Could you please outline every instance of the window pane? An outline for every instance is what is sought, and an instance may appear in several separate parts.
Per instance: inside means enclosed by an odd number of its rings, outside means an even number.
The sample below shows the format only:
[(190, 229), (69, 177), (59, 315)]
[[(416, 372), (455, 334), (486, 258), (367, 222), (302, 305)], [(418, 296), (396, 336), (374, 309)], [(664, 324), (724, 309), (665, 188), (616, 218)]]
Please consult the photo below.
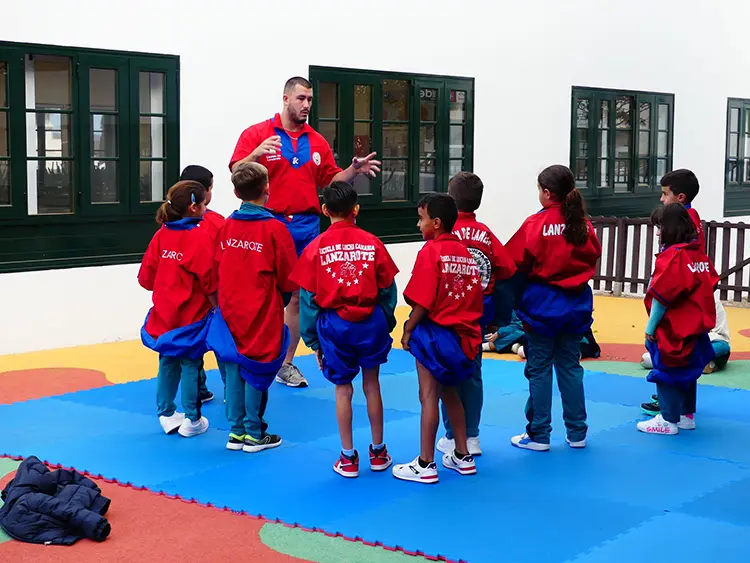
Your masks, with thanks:
[(462, 158), (464, 155), (464, 125), (450, 125), (450, 137), (449, 154), (450, 158)]
[(658, 130), (668, 130), (669, 126), (669, 107), (665, 104), (660, 104), (658, 110)]
[(419, 189), (420, 193), (428, 193), (437, 191), (436, 172), (436, 165), (435, 160), (429, 159), (431, 160), (420, 160)]
[(599, 138), (599, 145), (598, 156), (604, 158), (608, 158), (609, 144), (609, 132), (606, 130), (601, 130)]
[(745, 178), (750, 178), (750, 161), (746, 160), (745, 163)]
[(58, 158), (71, 156), (71, 143), (70, 116), (68, 114), (37, 112), (30, 112), (26, 114), (27, 120), (27, 156), (32, 157), (45, 157)]
[(584, 99), (582, 100), (578, 100), (577, 105), (577, 128), (587, 128), (589, 124), (589, 100)]
[(334, 121), (326, 121), (324, 122), (319, 122), (318, 127), (318, 131), (328, 142), (333, 152), (335, 161), (339, 164), (338, 155), (338, 123)]
[(575, 177), (576, 181), (583, 183), (584, 186), (588, 179), (588, 163), (586, 159), (577, 159), (576, 164)]
[(383, 121), (408, 121), (408, 115), (409, 81), (384, 80), (382, 89), (383, 95)]
[(319, 118), (338, 118), (338, 85), (334, 83), (321, 83), (317, 94), (318, 100), (318, 110)]
[(358, 194), (362, 195), (371, 194), (372, 192), (372, 187), (371, 178), (361, 174), (356, 176), (354, 182), (352, 184)]
[(383, 157), (408, 157), (408, 125), (383, 125)]
[(466, 92), (458, 90), (451, 90), (450, 95), (450, 122), (461, 123), (465, 121), (465, 112)]
[(363, 157), (372, 152), (371, 123), (358, 122), (354, 124), (354, 152), (356, 157)]
[(667, 132), (659, 132), (657, 139), (657, 156), (662, 157), (667, 156), (668, 134)]
[(644, 157), (649, 156), (650, 132), (646, 131), (641, 131), (639, 134), (639, 156)]
[(140, 157), (155, 157), (159, 158), (164, 156), (164, 118), (152, 116), (140, 116)]
[(639, 184), (649, 184), (649, 163), (648, 159), (640, 159), (639, 162), (638, 180)]
[(632, 112), (631, 108), (632, 106), (630, 97), (618, 97), (616, 101), (616, 129), (630, 129), (632, 125)]
[(140, 202), (163, 201), (166, 195), (166, 189), (164, 181), (164, 161), (140, 161)]
[(435, 158), (436, 154), (435, 125), (422, 125), (420, 128), (420, 156)]
[(609, 160), (605, 158), (599, 160), (599, 186), (604, 187), (608, 187), (611, 185), (609, 169)]
[(117, 71), (110, 69), (90, 69), (90, 107), (91, 111), (117, 111)]
[(599, 128), (602, 129), (609, 129), (609, 117), (610, 101), (601, 101), (600, 113)]
[(72, 65), (70, 58), (41, 55), (32, 55), (30, 60), (27, 56), (25, 60), (26, 98), (26, 107), (30, 109), (47, 109), (68, 110), (72, 109), (71, 74)]
[(582, 157), (588, 157), (588, 131), (584, 129), (577, 129), (577, 156)]
[(91, 203), (119, 203), (118, 181), (117, 170), (118, 163), (115, 161), (98, 161), (94, 160), (92, 164), (91, 191)]
[(371, 86), (365, 85), (356, 85), (354, 92), (354, 118), (358, 120), (370, 120), (372, 117), (371, 90), (372, 90)]
[(739, 132), (739, 120), (740, 112), (739, 108), (730, 108), (730, 132)]
[(463, 160), (449, 160), (449, 178), (451, 178), (463, 170)]
[(657, 159), (657, 174), (656, 181), (657, 185), (660, 183), (661, 179), (667, 172), (667, 159)]
[(729, 158), (738, 158), (739, 133), (730, 133), (729, 146)]
[(387, 160), (383, 161), (382, 172), (382, 199), (389, 201), (406, 199), (407, 160)]
[(630, 169), (631, 163), (629, 159), (615, 159), (615, 176), (614, 189), (616, 193), (623, 193), (629, 191), (630, 179)]
[(750, 156), (750, 110), (747, 110), (746, 114), (745, 129), (745, 146), (744, 151), (746, 157)]
[(615, 154), (616, 158), (624, 159), (630, 157), (631, 145), (631, 131), (617, 131), (615, 137)]
[(437, 121), (437, 113), (438, 91), (437, 89), (429, 88), (420, 88), (420, 120), (424, 122), (433, 122)]
[(99, 115), (95, 114), (91, 116), (92, 137), (91, 142), (92, 152), (92, 156), (103, 156), (114, 157), (118, 156), (118, 137), (117, 133), (118, 127), (118, 115)]
[(642, 130), (650, 130), (650, 122), (651, 104), (647, 102), (640, 103), (640, 115), (639, 128)]
[(153, 113), (160, 114), (165, 113), (165, 77), (164, 73), (154, 72), (140, 72), (140, 113)]
[(8, 117), (6, 111), (0, 111), (0, 156), (8, 156), (8, 132), (7, 127)]
[(0, 161), (0, 206), (6, 206), (11, 205), (10, 174), (10, 161)]
[(738, 176), (739, 168), (737, 160), (733, 160), (728, 163), (728, 182), (738, 182)]
[(0, 107), (7, 107), (7, 64), (4, 62), (0, 62)]
[(29, 214), (51, 214), (72, 213), (73, 207), (72, 162), (56, 160), (27, 161), (28, 174), (27, 178), (29, 195), (36, 194), (36, 199), (29, 207)]

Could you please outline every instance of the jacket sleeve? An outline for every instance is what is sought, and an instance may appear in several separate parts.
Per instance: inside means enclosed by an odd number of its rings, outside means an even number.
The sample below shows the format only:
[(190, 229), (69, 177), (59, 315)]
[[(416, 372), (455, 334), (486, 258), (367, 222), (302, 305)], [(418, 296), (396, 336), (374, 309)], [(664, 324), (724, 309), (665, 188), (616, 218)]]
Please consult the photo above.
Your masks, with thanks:
[(321, 308), (315, 303), (314, 294), (304, 289), (300, 289), (300, 334), (306, 346), (317, 351), (319, 347), (319, 343), (317, 331), (317, 319)]
[(291, 280), (291, 275), (297, 262), (297, 256), (293, 239), (288, 230), (279, 223), (279, 227), (276, 231), (274, 239), (275, 241), (275, 257), (274, 255), (277, 286), (279, 291), (283, 294), (290, 294), (297, 290), (299, 286)]
[(159, 259), (159, 244), (158, 239), (159, 231), (156, 232), (150, 243), (144, 255), (138, 275), (139, 284), (145, 289), (149, 291), (153, 291), (154, 285)]
[(396, 326), (397, 322), (395, 315), (395, 310), (397, 305), (398, 293), (395, 279), (390, 286), (384, 289), (380, 289), (378, 293), (378, 301), (386, 316), (389, 332), (392, 332)]

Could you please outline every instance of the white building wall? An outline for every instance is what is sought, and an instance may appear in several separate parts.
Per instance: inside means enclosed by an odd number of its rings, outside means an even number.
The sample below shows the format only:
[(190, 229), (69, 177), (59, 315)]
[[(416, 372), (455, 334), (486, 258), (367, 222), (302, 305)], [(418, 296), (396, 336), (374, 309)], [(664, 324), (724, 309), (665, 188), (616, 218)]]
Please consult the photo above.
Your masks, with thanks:
[[(0, 28), (2, 40), (172, 54), (181, 56), (181, 164), (202, 163), (216, 173), (213, 208), (227, 214), (237, 205), (230, 188), (227, 163), (241, 130), (281, 109), (282, 84), (292, 75), (307, 75), (309, 66), (315, 65), (476, 77), (474, 167), (487, 186), (480, 215), (504, 241), (537, 206), (535, 177), (544, 166), (569, 161), (571, 85), (675, 93), (674, 168), (691, 167), (701, 180), (702, 190), (695, 204), (705, 219), (722, 219), (726, 107), (727, 97), (750, 97), (750, 57), (741, 23), (750, 18), (750, 3), (742, 0), (715, 0), (709, 3), (692, 3), (681, 0), (632, 0), (619, 2), (596, 0), (464, 0), (384, 0), (361, 4), (347, 0), (263, 2), (240, 0), (109, 0), (72, 0), (64, 7), (51, 0), (5, 2)], [(0, 342), (0, 354), (55, 347), (136, 338), (151, 297), (137, 286), (135, 265), (0, 275), (0, 294), (6, 296)], [(391, 250), (401, 270), (398, 285), (405, 286), (419, 244), (392, 246)]]

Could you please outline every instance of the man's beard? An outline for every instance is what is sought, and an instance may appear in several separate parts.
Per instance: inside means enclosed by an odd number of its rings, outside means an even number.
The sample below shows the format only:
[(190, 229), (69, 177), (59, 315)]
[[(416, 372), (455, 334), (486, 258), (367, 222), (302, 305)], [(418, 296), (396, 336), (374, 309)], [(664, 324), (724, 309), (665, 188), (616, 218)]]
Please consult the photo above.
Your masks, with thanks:
[(294, 122), (299, 125), (305, 124), (307, 120), (307, 116), (303, 117), (298, 113), (293, 113), (292, 112), (291, 117)]

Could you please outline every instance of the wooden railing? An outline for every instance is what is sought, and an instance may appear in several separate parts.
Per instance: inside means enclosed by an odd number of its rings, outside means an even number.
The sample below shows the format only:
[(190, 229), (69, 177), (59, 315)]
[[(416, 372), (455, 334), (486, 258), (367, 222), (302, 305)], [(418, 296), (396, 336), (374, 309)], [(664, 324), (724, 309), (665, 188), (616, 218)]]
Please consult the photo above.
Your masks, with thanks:
[[(646, 291), (653, 268), (655, 254), (658, 250), (658, 242), (655, 229), (647, 219), (634, 218), (593, 217), (592, 221), (603, 249), (602, 257), (597, 267), (594, 283), (594, 290), (611, 292), (616, 295), (628, 294), (643, 295)], [(706, 236), (708, 254), (720, 275), (720, 299), (724, 301), (747, 302), (750, 294), (750, 240), (746, 241), (745, 232), (750, 228), (750, 224), (711, 221), (703, 223)]]

